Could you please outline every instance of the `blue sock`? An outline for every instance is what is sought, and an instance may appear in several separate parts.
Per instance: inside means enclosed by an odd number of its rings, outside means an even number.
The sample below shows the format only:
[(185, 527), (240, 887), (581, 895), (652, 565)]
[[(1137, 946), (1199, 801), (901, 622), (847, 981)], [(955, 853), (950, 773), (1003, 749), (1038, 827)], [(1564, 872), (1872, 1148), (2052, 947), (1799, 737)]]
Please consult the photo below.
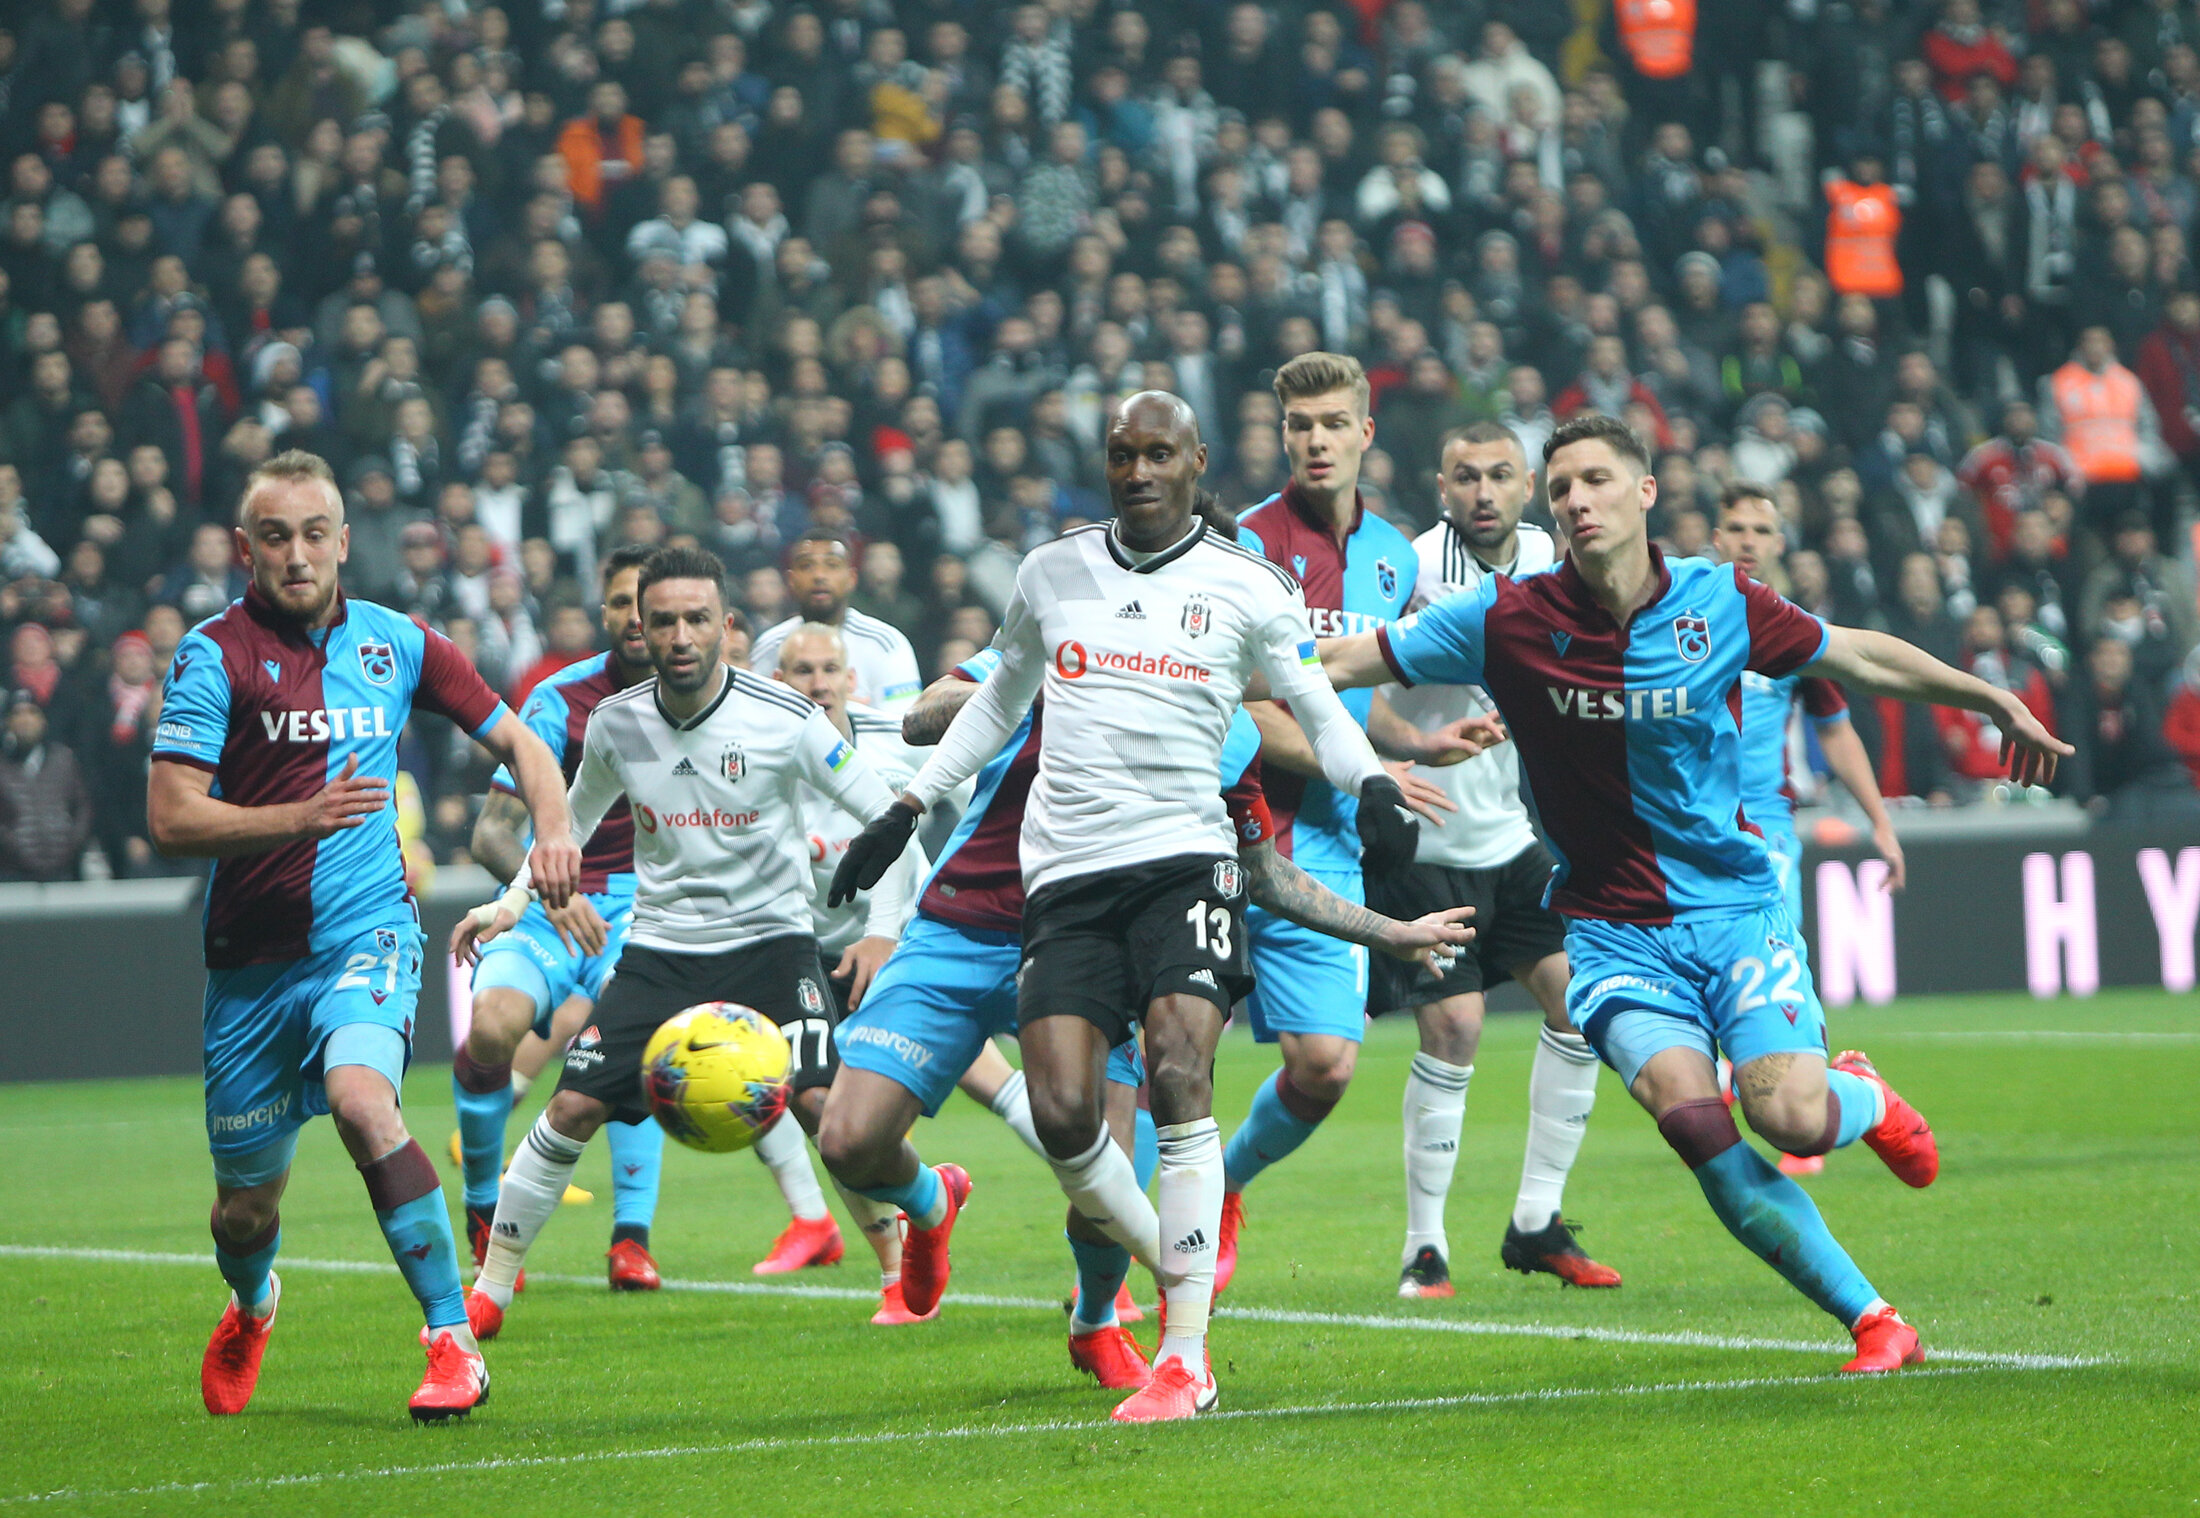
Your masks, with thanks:
[(1807, 1192), (1764, 1160), (1750, 1145), (1738, 1142), (1693, 1170), (1711, 1206), (1731, 1233), (1816, 1304), (1848, 1327), (1877, 1299), (1874, 1289), (1829, 1230)]
[(448, 1211), (434, 1167), (416, 1141), (409, 1142), (380, 1159), (359, 1166), (378, 1221), (395, 1262), (423, 1308), (428, 1326), (433, 1329), (466, 1324), (459, 1264)]
[(226, 1238), (220, 1229), (218, 1207), (213, 1220), (216, 1265), (225, 1280), (231, 1286), (240, 1307), (249, 1310), (257, 1307), (267, 1296), (271, 1268), (280, 1246), (279, 1212), (262, 1231), (249, 1240), (234, 1242)]
[(1076, 1263), (1077, 1275), (1077, 1293), (1073, 1313), (1073, 1328), (1098, 1328), (1117, 1322), (1115, 1300), (1128, 1272), (1131, 1258), (1126, 1248), (1114, 1243), (1092, 1243), (1065, 1234)]
[(920, 1163), (914, 1178), (906, 1184), (867, 1188), (850, 1188), (868, 1199), (899, 1208), (914, 1224), (944, 1207), (943, 1187), (936, 1172), (932, 1167)]
[(464, 1175), (464, 1199), (467, 1207), (490, 1213), (496, 1205), (503, 1162), (506, 1125), (514, 1103), (509, 1062), (489, 1067), (473, 1062), (462, 1043), (454, 1056), (452, 1080)]
[(1879, 1090), (1863, 1077), (1841, 1070), (1828, 1070), (1827, 1075), (1830, 1094), (1839, 1101), (1839, 1123), (1833, 1147), (1840, 1148), (1854, 1144), (1874, 1123), (1879, 1101)]
[(638, 1227), (645, 1231), (651, 1226), (660, 1188), (664, 1146), (664, 1130), (652, 1119), (634, 1123), (614, 1122), (607, 1125), (613, 1181), (613, 1226)]
[(1158, 1141), (1155, 1121), (1149, 1108), (1141, 1106), (1136, 1111), (1134, 1129), (1133, 1164), (1136, 1180), (1141, 1192), (1149, 1189), (1158, 1166)]
[(1232, 1136), (1224, 1155), (1226, 1191), (1241, 1191), (1267, 1167), (1294, 1152), (1310, 1136), (1335, 1103), (1323, 1103), (1306, 1095), (1290, 1082), (1288, 1072), (1280, 1069), (1274, 1079), (1262, 1085), (1245, 1120)]

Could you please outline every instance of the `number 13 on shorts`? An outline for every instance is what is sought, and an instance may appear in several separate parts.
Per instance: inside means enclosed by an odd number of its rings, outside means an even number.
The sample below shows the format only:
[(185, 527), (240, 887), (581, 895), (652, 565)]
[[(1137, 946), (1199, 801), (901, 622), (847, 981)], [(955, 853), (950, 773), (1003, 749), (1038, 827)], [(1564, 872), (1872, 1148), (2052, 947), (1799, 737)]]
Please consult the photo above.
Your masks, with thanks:
[(1218, 962), (1229, 964), (1234, 948), (1232, 935), (1234, 915), (1228, 906), (1211, 905), (1208, 900), (1202, 899), (1193, 903), (1185, 912), (1185, 919), (1191, 926), (1195, 948), (1212, 954)]

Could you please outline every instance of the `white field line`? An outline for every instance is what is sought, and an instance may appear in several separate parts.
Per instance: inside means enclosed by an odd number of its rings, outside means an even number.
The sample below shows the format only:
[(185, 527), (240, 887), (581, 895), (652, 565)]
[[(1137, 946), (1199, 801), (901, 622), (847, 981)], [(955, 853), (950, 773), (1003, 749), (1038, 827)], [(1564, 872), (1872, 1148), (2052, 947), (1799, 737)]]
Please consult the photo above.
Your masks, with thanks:
[[(1239, 1322), (1347, 1328), (1416, 1333), (1439, 1333), (1754, 1352), (1821, 1354), (1848, 1353), (1851, 1346), (1837, 1342), (1716, 1335), (1691, 1331), (1642, 1331), (1594, 1326), (1375, 1315), (1226, 1306), (1215, 1309), (1215, 1317)], [(665, 1279), (667, 1291), (876, 1302), (876, 1291), (830, 1286), (760, 1282)], [(46, 1258), (108, 1263), (210, 1268), (208, 1257), (185, 1253), (0, 1244), (0, 1258)], [(2114, 1357), (1947, 1349), (1934, 1344), (1928, 1351), (1937, 1362), (2031, 1370), (2080, 1368), (2114, 1362)], [(947, 1300), (962, 1306), (1061, 1313), (1061, 1299), (955, 1292)], [(279, 1262), (282, 1271), (362, 1274), (394, 1272), (395, 1266), (385, 1262), (286, 1257)], [(531, 1282), (590, 1287), (602, 1284), (598, 1275), (530, 1272)]]
[(2151, 1031), (2015, 1029), (1950, 1030), (1941, 1031), (1896, 1028), (1871, 1032), (1870, 1041), (1927, 1040), (1953, 1042), (2086, 1042), (2143, 1044), (2200, 1042), (2200, 1031)]
[[(297, 1488), (344, 1482), (563, 1468), (617, 1462), (641, 1462), (716, 1456), (1068, 1433), (1091, 1435), (1121, 1431), (1118, 1425), (1103, 1419), (1067, 1419), (804, 1437), (766, 1437), (712, 1444), (692, 1444), (629, 1450), (590, 1450), (538, 1456), (496, 1456), (482, 1459), (243, 1478), (234, 1481), (169, 1483), (130, 1488), (72, 1488), (0, 1496), (0, 1506), (102, 1499), (134, 1499), (187, 1494)], [(1222, 1410), (1192, 1420), (1192, 1428), (1209, 1423), (1339, 1415), (1407, 1413), (1610, 1398), (1629, 1398), (1828, 1385), (1864, 1385), (1859, 1379), (1825, 1375), (1681, 1381), (1607, 1387), (1547, 1387), (1514, 1392)], [(1899, 1380), (1978, 1374), (1978, 1367), (1906, 1370)]]

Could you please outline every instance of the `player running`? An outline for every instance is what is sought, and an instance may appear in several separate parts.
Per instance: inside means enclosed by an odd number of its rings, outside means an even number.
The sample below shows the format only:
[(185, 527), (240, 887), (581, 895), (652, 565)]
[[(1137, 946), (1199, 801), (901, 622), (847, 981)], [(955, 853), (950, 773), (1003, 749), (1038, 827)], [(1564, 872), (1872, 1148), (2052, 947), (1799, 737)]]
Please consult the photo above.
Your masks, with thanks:
[(1907, 1185), (1926, 1186), (1937, 1176), (1938, 1151), (1926, 1121), (1854, 1051), (1827, 1062), (1823, 1014), (1763, 839), (1741, 806), (1740, 674), (1828, 676), (1875, 695), (1953, 705), (1995, 716), (2014, 779), (2044, 783), (2068, 748), (2012, 697), (1886, 634), (1827, 625), (1727, 565), (1663, 557), (1647, 539), (1646, 518), (1658, 491), (1640, 438), (1616, 419), (1591, 414), (1562, 423), (1544, 447), (1547, 496), (1569, 543), (1568, 557), (1550, 574), (1492, 578), (1393, 627), (1331, 643), (1322, 662), (1338, 685), (1473, 683), (1489, 691), (1515, 738), (1558, 864), (1548, 899), (1568, 919), (1569, 1017), (1654, 1118), (1729, 1230), (1856, 1338), (1845, 1372), (1886, 1372), (1924, 1359), (1917, 1334), (1876, 1291), (1831, 1234), (1808, 1195), (1743, 1142), (1713, 1073), (1718, 1051), (1733, 1061), (1740, 1104), (1755, 1130), (1783, 1152), (1813, 1155), (1863, 1139)]
[(826, 624), (840, 632), (856, 679), (855, 701), (895, 716), (916, 699), (922, 687), (916, 655), (906, 636), (891, 624), (852, 608), (848, 603), (858, 581), (845, 536), (812, 529), (790, 544), (785, 579), (796, 613), (756, 635), (747, 666), (766, 674), (778, 668), (780, 643), (804, 623)]
[(201, 1391), (209, 1413), (236, 1414), (250, 1402), (279, 1305), (279, 1207), (303, 1122), (327, 1112), (360, 1172), (393, 1259), (424, 1310), (428, 1371), (408, 1404), (416, 1421), (464, 1416), (488, 1396), (489, 1374), (465, 1315), (456, 1249), (435, 1167), (404, 1126), (399, 1090), (410, 1056), (423, 941), (404, 873), (391, 791), (399, 736), (414, 707), (445, 714), (505, 762), (538, 828), (530, 863), (548, 901), (563, 906), (581, 873), (556, 760), (444, 637), (389, 609), (345, 597), (338, 581), (350, 547), (342, 495), (322, 458), (292, 450), (264, 462), (248, 476), (239, 509), (236, 548), (252, 572), (246, 595), (185, 637), (167, 676), (149, 781), (148, 816), (154, 842), (168, 856), (213, 859), (205, 905), (205, 1097), (216, 1190), (212, 1219), (216, 1263), (233, 1294), (202, 1360)]
[[(1527, 988), (1544, 1013), (1529, 1082), (1530, 1119), (1520, 1186), (1501, 1247), (1503, 1264), (1522, 1273), (1547, 1272), (1576, 1287), (1618, 1287), (1620, 1275), (1583, 1254), (1561, 1214), (1565, 1186), (1596, 1100), (1597, 1056), (1566, 1018), (1567, 966), (1563, 921), (1542, 903), (1553, 862), (1534, 832), (1519, 792), (1519, 755), (1507, 746), (1457, 765), (1417, 770), (1421, 778), (1443, 788), (1459, 811), (1446, 827), (1423, 831), (1412, 867), (1369, 879), (1369, 903), (1394, 915), (1462, 903), (1476, 907), (1477, 942), (1448, 973), (1403, 976), (1379, 966), (1372, 1009), (1412, 1006), (1421, 1042), (1406, 1081), (1403, 1110), (1407, 1221), (1398, 1294), (1404, 1297), (1452, 1297), (1444, 1216), (1489, 989), (1511, 977)], [(1536, 478), (1513, 432), (1498, 423), (1479, 423), (1449, 434), (1440, 451), (1441, 522), (1418, 538), (1415, 609), (1479, 587), (1496, 574), (1516, 578), (1552, 568), (1557, 554), (1551, 534), (1520, 520)], [(1399, 718), (1431, 733), (1495, 711), (1485, 692), (1473, 686), (1434, 684), (1396, 691), (1390, 701)]]
[[(587, 727), (570, 801), (575, 836), (587, 838), (623, 795), (634, 816), (635, 907), (627, 943), (591, 1023), (566, 1053), (560, 1083), (504, 1176), (487, 1255), (465, 1305), (477, 1336), (492, 1337), (500, 1328), (528, 1249), (557, 1204), (587, 1142), (605, 1121), (646, 1118), (640, 1060), (648, 1040), (668, 1017), (695, 1004), (725, 999), (755, 1008), (781, 1027), (792, 1049), (790, 1112), (812, 1132), (836, 1063), (831, 1034), (835, 1014), (811, 926), (802, 786), (817, 788), (860, 817), (887, 806), (892, 794), (821, 710), (784, 686), (723, 664), (727, 617), (722, 566), (713, 555), (688, 547), (654, 551), (639, 573), (638, 598), (655, 678), (600, 701)], [(524, 867), (500, 901), (470, 913), (452, 933), (451, 950), (462, 962), (515, 925), (525, 907), (532, 878)]]
[[(464, 1174), (466, 1230), (477, 1270), (484, 1261), (499, 1192), (505, 1130), (516, 1096), (511, 1062), (525, 1034), (551, 1039), (554, 1014), (585, 1019), (617, 964), (631, 918), (634, 894), (632, 813), (622, 799), (611, 807), (583, 850), (580, 890), (560, 909), (532, 901), (514, 928), (486, 947), (473, 974), (470, 1031), (453, 1055), (452, 1080)], [(630, 545), (615, 550), (602, 564), (602, 623), (610, 650), (563, 669), (534, 688), (521, 717), (558, 759), (568, 784), (578, 771), (588, 720), (598, 703), (652, 675), (636, 594), (642, 565), (650, 550)], [(663, 1132), (653, 1120), (610, 1125), (614, 1206), (606, 1275), (613, 1290), (656, 1290), (662, 1284), (648, 1245), (662, 1168)], [(510, 882), (524, 865), (527, 817), (506, 770), (497, 771), (472, 836), (472, 856), (500, 880)]]
[[(1832, 772), (1848, 789), (1871, 823), (1874, 846), (1889, 868), (1883, 888), (1899, 892), (1907, 878), (1904, 857), (1869, 759), (1848, 717), (1846, 700), (1839, 686), (1822, 678), (1792, 675), (1777, 680), (1747, 670), (1742, 675), (1741, 774), (1744, 813), (1760, 828), (1793, 923), (1802, 925), (1801, 848), (1794, 829), (1794, 795), (1789, 783), (1788, 752), (1792, 712), (1800, 704)], [(1772, 584), (1785, 550), (1785, 527), (1769, 487), (1737, 480), (1725, 488), (1712, 544), (1718, 556), (1761, 584)], [(1824, 1155), (1781, 1155), (1777, 1166), (1788, 1175), (1816, 1174), (1824, 1169)]]
[(1276, 695), (1294, 702), (1330, 780), (1365, 800), (1357, 824), (1377, 860), (1410, 858), (1414, 829), (1399, 788), (1321, 676), (1302, 597), (1283, 571), (1216, 535), (1193, 511), (1207, 455), (1190, 408), (1179, 397), (1149, 390), (1125, 400), (1108, 431), (1105, 460), (1115, 522), (1076, 529), (1025, 557), (996, 644), (1003, 662), (962, 711), (911, 786), (852, 843), (832, 890), (836, 897), (874, 882), (905, 846), (925, 808), (997, 757), (1044, 685), (1047, 715), (1020, 842), (1027, 901), (1017, 1010), (1034, 1125), (1080, 1211), (1105, 1227), (1114, 1212), (1095, 1183), (1130, 1166), (1104, 1129), (1104, 1060), (1143, 1014), (1160, 1153), (1158, 1223), (1166, 1253), (1164, 1333), (1151, 1382), (1114, 1410), (1120, 1422), (1185, 1417), (1214, 1406), (1217, 1391), (1204, 1347), (1222, 1205), (1222, 1149), (1212, 1113), (1211, 1062), (1227, 1010), (1246, 989), (1244, 870), (1215, 781), (1222, 744), (1247, 680), (1259, 669)]

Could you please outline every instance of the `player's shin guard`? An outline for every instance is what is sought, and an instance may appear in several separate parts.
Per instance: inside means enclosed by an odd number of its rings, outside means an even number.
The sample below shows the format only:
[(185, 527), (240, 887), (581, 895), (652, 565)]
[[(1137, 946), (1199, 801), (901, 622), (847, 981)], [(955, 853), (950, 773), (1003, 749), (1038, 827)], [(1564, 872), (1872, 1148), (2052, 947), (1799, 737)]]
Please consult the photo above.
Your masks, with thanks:
[(458, 1259), (449, 1217), (434, 1166), (416, 1141), (409, 1141), (376, 1160), (359, 1165), (376, 1216), (397, 1266), (422, 1306), (430, 1330), (467, 1324)]
[(510, 1304), (522, 1262), (537, 1235), (560, 1202), (585, 1145), (554, 1130), (546, 1112), (539, 1117), (517, 1149), (503, 1182), (484, 1263), (474, 1287), (502, 1308)]
[(1088, 1150), (1069, 1161), (1048, 1158), (1064, 1193), (1080, 1214), (1124, 1247), (1166, 1285), (1182, 1268), (1161, 1258), (1157, 1212), (1136, 1180), (1131, 1163), (1104, 1127)]
[(1242, 1190), (1267, 1167), (1289, 1155), (1307, 1140), (1336, 1104), (1305, 1093), (1291, 1081), (1287, 1068), (1261, 1087), (1244, 1122), (1233, 1135), (1224, 1157), (1227, 1190)]
[(1148, 1191), (1159, 1164), (1158, 1142), (1155, 1122), (1148, 1106), (1140, 1105), (1135, 1112), (1132, 1160), (1135, 1179), (1141, 1192)]
[(646, 1119), (635, 1123), (613, 1122), (606, 1127), (613, 1180), (613, 1215), (614, 1237), (635, 1237), (646, 1246), (659, 1194), (663, 1161), (664, 1131), (654, 1120)]
[(1693, 1172), (1713, 1209), (1729, 1231), (1807, 1297), (1848, 1327), (1879, 1299), (1870, 1284), (1829, 1231), (1808, 1194), (1742, 1142), (1730, 1110), (1716, 1097), (1679, 1104), (1658, 1121), (1661, 1134)]
[(280, 1248), (280, 1212), (272, 1215), (264, 1228), (246, 1240), (232, 1240), (222, 1229), (218, 1203), (210, 1218), (217, 1268), (232, 1290), (239, 1308), (248, 1313), (258, 1313), (269, 1300), (271, 1268)]
[(1196, 1379), (1205, 1379), (1204, 1345), (1213, 1291), (1225, 1179), (1218, 1125), (1212, 1117), (1157, 1128), (1160, 1159), (1158, 1178), (1158, 1217), (1164, 1249), (1172, 1256), (1175, 1279), (1163, 1278), (1167, 1312), (1166, 1332), (1155, 1362), (1171, 1354), (1180, 1355)]
[(1546, 1026), (1541, 1031), (1531, 1070), (1529, 1131), (1520, 1186), (1513, 1214), (1513, 1226), (1525, 1234), (1540, 1231), (1562, 1210), (1565, 1184), (1585, 1135), (1587, 1120), (1595, 1104), (1599, 1062), (1594, 1051), (1578, 1033), (1559, 1034)]
[(794, 1219), (813, 1222), (829, 1215), (809, 1154), (806, 1137), (791, 1113), (784, 1113), (756, 1140), (754, 1151), (771, 1172)]
[(475, 1062), (463, 1041), (454, 1054), (452, 1071), (453, 1091), (464, 1172), (464, 1200), (469, 1207), (485, 1211), (493, 1209), (497, 1200), (506, 1126), (515, 1100), (510, 1062), (486, 1065)]
[(1030, 1109), (1026, 1079), (1022, 1071), (1013, 1071), (1003, 1083), (990, 1102), (990, 1109), (1006, 1123), (1027, 1148), (1042, 1158), (1046, 1157), (1043, 1145), (1037, 1136)]
[(1403, 1143), (1407, 1190), (1407, 1232), (1401, 1264), (1410, 1263), (1422, 1247), (1432, 1247), (1448, 1261), (1448, 1245), (1444, 1225), (1445, 1204), (1454, 1176), (1472, 1065), (1454, 1065), (1422, 1051), (1411, 1062), (1403, 1096)]
[(1070, 1331), (1073, 1336), (1101, 1329), (1117, 1322), (1116, 1297), (1128, 1272), (1131, 1254), (1119, 1244), (1090, 1242), (1065, 1234), (1076, 1264), (1077, 1284)]

